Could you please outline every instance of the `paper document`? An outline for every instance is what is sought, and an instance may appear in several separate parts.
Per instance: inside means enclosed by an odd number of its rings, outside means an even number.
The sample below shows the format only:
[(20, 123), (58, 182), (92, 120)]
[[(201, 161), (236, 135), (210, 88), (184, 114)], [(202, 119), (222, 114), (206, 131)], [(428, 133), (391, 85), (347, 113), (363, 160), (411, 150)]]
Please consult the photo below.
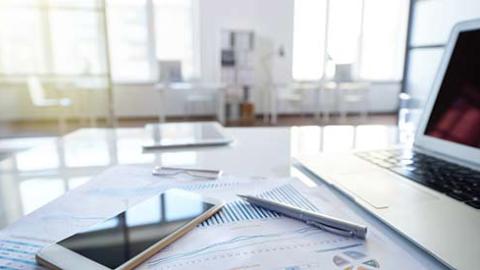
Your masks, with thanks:
[(41, 269), (35, 263), (34, 254), (42, 247), (63, 239), (88, 227), (115, 215), (132, 205), (172, 187), (181, 188), (224, 200), (227, 204), (221, 211), (141, 265), (139, 269), (341, 269), (421, 269), (425, 268), (407, 253), (369, 227), (369, 233), (366, 241), (348, 238), (325, 232), (302, 222), (283, 217), (273, 212), (253, 206), (239, 199), (236, 194), (250, 194), (291, 204), (306, 209), (332, 215), (360, 223), (362, 221), (349, 216), (338, 209), (333, 197), (317, 189), (305, 187), (300, 181), (292, 178), (277, 179), (259, 178), (242, 178), (226, 175), (215, 181), (202, 181), (197, 178), (181, 175), (166, 177), (151, 176), (152, 167), (146, 166), (118, 166), (105, 171), (86, 184), (39, 209), (3, 230), (0, 235), (0, 269)]
[[(89, 182), (44, 206), (14, 223), (0, 232), (0, 243), (4, 244), (0, 249), (0, 269), (39, 269), (35, 262), (34, 254), (41, 248), (66, 238), (104, 220), (112, 217), (136, 203), (174, 187), (193, 191), (202, 190), (223, 190), (242, 185), (245, 186), (256, 187), (250, 190), (257, 191), (269, 188), (273, 182), (269, 179), (241, 178), (226, 175), (215, 181), (207, 180), (186, 175), (179, 175), (164, 177), (152, 176), (152, 166), (118, 166), (107, 170), (96, 177)], [(12, 241), (17, 242), (15, 246), (11, 247)]]
[(40, 241), (36, 241), (32, 239), (24, 239), (12, 238), (5, 235), (0, 235), (0, 269), (14, 270), (23, 269), (43, 269), (40, 267), (38, 267), (35, 261), (35, 255), (38, 250), (48, 244), (48, 243)]
[[(238, 199), (234, 194), (248, 192), (249, 185), (238, 185), (220, 190), (199, 190), (206, 195), (218, 197), (228, 201), (225, 207), (213, 217), (144, 263), (139, 269), (173, 270), (190, 269), (281, 269), (287, 270), (318, 269), (357, 269), (361, 270), (388, 269), (427, 269), (392, 243), (380, 238), (374, 230), (367, 237), (366, 241), (341, 236), (329, 233), (303, 223), (251, 205)], [(339, 213), (339, 209), (330, 209), (325, 203), (328, 198), (320, 196), (312, 196), (312, 192), (296, 179), (277, 179), (276, 184), (272, 184), (269, 189), (256, 193), (260, 197), (290, 204), (302, 208), (314, 211)], [(251, 189), (249, 194), (256, 194)]]

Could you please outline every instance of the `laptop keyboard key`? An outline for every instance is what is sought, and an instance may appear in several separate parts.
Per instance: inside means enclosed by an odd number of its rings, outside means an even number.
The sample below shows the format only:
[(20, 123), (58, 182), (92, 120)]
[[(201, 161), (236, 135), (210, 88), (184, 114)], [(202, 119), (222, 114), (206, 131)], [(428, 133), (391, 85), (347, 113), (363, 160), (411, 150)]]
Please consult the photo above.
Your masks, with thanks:
[(471, 197), (465, 194), (458, 190), (456, 190), (452, 192), (448, 192), (447, 195), (455, 199), (464, 202), (464, 201), (468, 201), (472, 198)]
[(473, 207), (479, 208), (480, 204), (480, 173), (468, 168), (420, 153), (402, 150), (393, 150), (389, 151), (376, 151), (359, 153), (358, 157), (366, 160), (428, 187), (445, 194), (459, 201), (464, 202)]
[(416, 182), (423, 183), (427, 183), (428, 181), (429, 180), (425, 177), (410, 170), (406, 169), (403, 167), (398, 167), (394, 168), (391, 168), (391, 171), (395, 172), (400, 175), (408, 178), (415, 181)]

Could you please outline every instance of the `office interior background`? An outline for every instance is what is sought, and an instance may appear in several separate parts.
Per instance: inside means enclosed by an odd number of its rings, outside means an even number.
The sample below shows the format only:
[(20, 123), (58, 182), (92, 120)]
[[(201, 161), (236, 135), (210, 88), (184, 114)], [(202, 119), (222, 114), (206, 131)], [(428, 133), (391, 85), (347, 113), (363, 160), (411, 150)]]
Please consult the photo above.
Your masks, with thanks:
[(426, 99), (451, 28), (458, 21), (480, 17), (480, 2), (472, 0), (261, 0), (0, 0), (0, 153), (4, 156), (30, 147), (45, 140), (84, 127), (142, 127), (147, 123), (162, 121), (200, 121), (216, 119), (228, 126), (397, 124), (412, 129)]

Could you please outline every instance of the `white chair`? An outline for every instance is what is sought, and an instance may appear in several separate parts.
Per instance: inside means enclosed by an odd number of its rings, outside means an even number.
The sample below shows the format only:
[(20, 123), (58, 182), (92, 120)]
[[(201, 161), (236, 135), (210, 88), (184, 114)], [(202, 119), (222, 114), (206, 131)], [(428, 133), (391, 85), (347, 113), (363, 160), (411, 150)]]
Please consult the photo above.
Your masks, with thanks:
[[(204, 113), (208, 111), (208, 108), (214, 108), (216, 103), (216, 96), (214, 91), (204, 91), (207, 89), (199, 89), (203, 87), (195, 88), (202, 83), (193, 81), (185, 82), (182, 73), (182, 65), (181, 61), (175, 60), (168, 61), (162, 60), (158, 61), (159, 75), (159, 81), (167, 85), (184, 83), (189, 85), (189, 90), (186, 97), (184, 110), (186, 118), (187, 117), (194, 115), (197, 108)], [(159, 117), (159, 121), (161, 122), (165, 121), (166, 108), (160, 108)], [(172, 87), (168, 87), (169, 90), (176, 90)], [(167, 98), (166, 94), (161, 98)], [(164, 107), (167, 102), (163, 101)]]
[(55, 114), (58, 116), (58, 125), (59, 131), (62, 135), (66, 130), (66, 108), (69, 108), (72, 104), (71, 100), (67, 98), (58, 98), (60, 99), (47, 98), (46, 95), (45, 90), (39, 79), (36, 77), (28, 77), (28, 88), (30, 97), (32, 104), (36, 107), (48, 109), (52, 108), (50, 109), (57, 108), (61, 111)]
[(335, 91), (337, 98), (337, 108), (339, 112), (342, 123), (346, 121), (347, 112), (354, 107), (359, 111), (361, 116), (366, 120), (368, 116), (369, 106), (369, 92), (370, 84), (367, 82), (356, 80), (353, 70), (353, 64), (337, 64), (335, 70), (335, 75), (334, 79), (335, 85)]
[[(274, 124), (277, 122), (277, 115), (281, 104), (288, 104), (294, 107), (299, 109), (302, 116), (305, 114), (305, 106), (307, 102), (311, 101), (311, 97), (307, 95), (307, 92), (312, 92), (314, 100), (314, 106), (319, 106), (319, 102), (318, 91), (321, 86), (319, 82), (302, 81), (298, 82), (279, 84), (274, 85), (271, 91), (271, 123)], [(315, 108), (315, 116), (317, 116), (317, 108)]]
[(203, 82), (195, 80), (190, 80), (189, 83), (191, 86), (191, 90), (187, 94), (185, 106), (186, 117), (195, 116), (196, 111), (201, 113), (199, 114), (206, 114), (213, 109), (214, 113), (218, 103), (217, 97), (217, 93), (220, 83), (211, 83)]
[[(209, 108), (215, 108), (216, 101), (215, 97), (215, 93), (212, 91), (204, 91), (197, 89), (193, 89), (191, 92), (187, 93), (186, 101), (185, 106), (186, 117), (194, 116), (197, 107), (201, 113), (207, 113), (209, 110)], [(202, 91), (204, 93), (198, 93)]]

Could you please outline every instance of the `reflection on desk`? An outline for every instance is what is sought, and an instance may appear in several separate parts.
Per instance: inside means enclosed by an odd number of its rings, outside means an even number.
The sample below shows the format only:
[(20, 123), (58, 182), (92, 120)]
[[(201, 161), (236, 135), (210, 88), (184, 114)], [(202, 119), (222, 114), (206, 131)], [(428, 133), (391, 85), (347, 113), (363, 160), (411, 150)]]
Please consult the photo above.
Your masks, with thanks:
[(354, 149), (380, 148), (399, 143), (399, 136), (396, 128), (392, 126), (308, 126), (304, 127), (280, 128), (226, 128), (227, 132), (237, 141), (232, 145), (220, 148), (189, 149), (185, 151), (167, 151), (143, 153), (141, 146), (147, 135), (142, 128), (100, 129), (81, 129), (62, 138), (17, 154), (0, 162), (0, 229), (22, 216), (31, 212), (68, 191), (81, 185), (106, 168), (118, 164), (145, 164), (178, 167), (188, 167), (220, 169), (226, 173), (241, 176), (262, 176), (283, 177), (291, 175), (290, 157), (303, 153), (314, 153), (324, 151), (334, 151)]

